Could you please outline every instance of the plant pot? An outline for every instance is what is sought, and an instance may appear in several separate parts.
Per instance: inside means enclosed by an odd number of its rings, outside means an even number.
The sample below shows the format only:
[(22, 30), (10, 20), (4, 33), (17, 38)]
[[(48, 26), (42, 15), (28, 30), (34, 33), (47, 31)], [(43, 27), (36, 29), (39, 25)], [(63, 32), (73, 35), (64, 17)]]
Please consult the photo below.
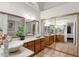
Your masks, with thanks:
[(20, 40), (24, 40), (25, 38), (25, 36), (20, 36)]

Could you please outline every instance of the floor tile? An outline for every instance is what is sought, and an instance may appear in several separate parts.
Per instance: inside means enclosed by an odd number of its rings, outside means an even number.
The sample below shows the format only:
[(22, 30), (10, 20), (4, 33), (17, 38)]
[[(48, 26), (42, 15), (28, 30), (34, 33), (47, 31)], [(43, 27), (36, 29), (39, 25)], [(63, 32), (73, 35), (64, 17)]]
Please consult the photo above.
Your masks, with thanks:
[[(55, 43), (49, 46), (51, 48), (46, 48), (36, 55), (33, 57), (73, 57), (75, 56), (71, 56), (73, 55), (77, 55), (77, 47), (71, 43), (61, 43), (57, 42), (59, 43)], [(71, 55), (69, 54), (73, 54)], [(62, 52), (61, 53), (61, 51), (62, 51)]]

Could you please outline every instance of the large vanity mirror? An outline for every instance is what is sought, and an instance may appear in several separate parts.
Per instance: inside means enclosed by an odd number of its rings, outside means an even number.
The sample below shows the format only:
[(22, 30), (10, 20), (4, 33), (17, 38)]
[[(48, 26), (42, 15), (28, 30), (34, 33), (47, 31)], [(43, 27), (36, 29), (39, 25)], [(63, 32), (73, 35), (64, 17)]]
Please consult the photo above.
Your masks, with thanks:
[(3, 12), (0, 12), (0, 30), (4, 31), (3, 32), (3, 33), (8, 34), (8, 35), (13, 37), (17, 37), (17, 33), (18, 27), (22, 24), (24, 24), (25, 20), (24, 19), (26, 18), (19, 16), (15, 15)]
[(24, 25), (24, 19), (19, 17), (8, 15), (8, 35), (15, 36), (16, 36), (18, 28), (23, 22)]
[(35, 21), (26, 22), (26, 36), (31, 36), (39, 34), (39, 21), (33, 20)]
[(54, 40), (54, 43), (50, 45), (50, 48), (52, 48), (58, 51), (59, 51), (72, 55), (77, 56), (77, 51), (78, 53), (77, 48), (78, 48), (77, 45), (77, 35), (76, 30), (77, 32), (76, 28), (77, 30), (77, 24), (76, 26), (77, 22), (77, 15), (71, 15), (67, 16), (64, 16), (55, 18), (47, 19), (48, 20), (43, 20), (43, 24), (44, 22), (43, 27), (44, 25), (43, 30), (44, 34), (42, 35), (49, 37), (49, 41), (51, 36), (55, 38), (51, 39), (52, 40)]
[(44, 25), (42, 26), (44, 26), (43, 29), (43, 33), (46, 34), (55, 34), (55, 19), (48, 19), (50, 20), (45, 20), (43, 21)]

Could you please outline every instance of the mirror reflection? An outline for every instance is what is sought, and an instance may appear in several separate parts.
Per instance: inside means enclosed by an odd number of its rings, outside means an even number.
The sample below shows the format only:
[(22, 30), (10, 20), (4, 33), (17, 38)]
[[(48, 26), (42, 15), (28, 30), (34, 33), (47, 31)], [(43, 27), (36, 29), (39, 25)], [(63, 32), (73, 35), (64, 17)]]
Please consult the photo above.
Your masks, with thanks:
[(54, 40), (54, 43), (50, 45), (50, 48), (52, 48), (58, 51), (59, 51), (70, 54), (77, 56), (77, 43), (76, 34), (77, 36), (76, 31), (76, 16), (74, 15), (70, 15), (72, 16), (66, 16), (53, 19), (52, 17), (52, 19), (44, 20), (44, 32), (45, 36), (49, 37), (49, 42), (51, 38), (50, 39), (51, 36), (55, 38), (51, 39)]

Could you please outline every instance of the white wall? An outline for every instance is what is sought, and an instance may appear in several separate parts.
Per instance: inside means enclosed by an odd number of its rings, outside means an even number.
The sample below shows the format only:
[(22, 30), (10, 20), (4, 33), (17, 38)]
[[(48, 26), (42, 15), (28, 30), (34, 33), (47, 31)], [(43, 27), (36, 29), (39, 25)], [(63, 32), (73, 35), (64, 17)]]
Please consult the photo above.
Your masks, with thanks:
[(36, 17), (37, 18), (38, 18), (38, 14), (39, 14), (37, 10), (33, 8), (32, 8), (26, 4), (22, 2), (0, 2), (0, 11), (1, 11), (13, 14), (18, 15), (24, 17), (28, 18), (27, 17), (27, 15)]
[(0, 28), (2, 31), (2, 14), (0, 14)]
[(41, 12), (41, 19), (46, 19), (52, 17), (63, 15), (71, 13), (79, 12), (79, 3), (78, 2), (74, 2), (72, 3), (67, 3), (63, 5), (49, 9)]
[(57, 2), (45, 2), (44, 4), (44, 8), (42, 9), (46, 10), (50, 8), (56, 7), (58, 5), (59, 6), (65, 4), (67, 2), (62, 2), (64, 3), (60, 2), (59, 3)]
[[(11, 13), (11, 14), (18, 15), (18, 16), (21, 16), (26, 18), (26, 21), (29, 21), (28, 16), (32, 16), (32, 17), (35, 17), (35, 19), (39, 19), (40, 14), (39, 14), (39, 10), (37, 10), (36, 8), (34, 9), (34, 8), (32, 8), (32, 6), (29, 6), (28, 4), (26, 4), (27, 2), (25, 3), (24, 2), (0, 2), (0, 11), (2, 11), (2, 12)], [(5, 27), (4, 29), (4, 31), (7, 31), (7, 28), (6, 27), (8, 26), (5, 24), (4, 28)], [(2, 27), (2, 20), (0, 19), (0, 27)], [(4, 22), (7, 22), (6, 20)], [(13, 18), (14, 21), (14, 18)], [(5, 29), (6, 28), (6, 29)], [(6, 33), (7, 33), (7, 32)]]
[(0, 15), (0, 27), (3, 32), (3, 33), (7, 33), (7, 23), (8, 19), (7, 21), (8, 17), (7, 16), (9, 15), (1, 14)]
[(8, 22), (8, 15), (4, 15), (1, 17), (3, 17), (2, 21), (3, 19), (3, 28), (2, 26), (3, 30), (3, 33), (7, 33), (8, 25), (7, 20)]

